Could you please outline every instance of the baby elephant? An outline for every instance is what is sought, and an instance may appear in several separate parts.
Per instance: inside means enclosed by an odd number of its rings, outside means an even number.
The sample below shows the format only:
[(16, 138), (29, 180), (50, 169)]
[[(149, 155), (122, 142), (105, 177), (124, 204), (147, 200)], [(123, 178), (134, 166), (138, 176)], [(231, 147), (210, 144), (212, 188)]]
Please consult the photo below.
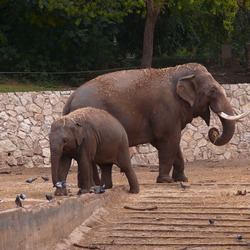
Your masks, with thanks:
[[(127, 135), (122, 125), (115, 118), (105, 111), (99, 109), (87, 107), (79, 109), (71, 113), (56, 120), (51, 127), (51, 131), (49, 136), (52, 168), (52, 180), (54, 185), (58, 182), (66, 183), (66, 179), (71, 163), (72, 157), (78, 162), (78, 178), (79, 194), (88, 193), (93, 183), (93, 179), (98, 183), (99, 176), (96, 170), (96, 163), (100, 166), (102, 172), (101, 177), (101, 185), (105, 184), (105, 188), (112, 188), (112, 179), (111, 174), (112, 168), (112, 164), (116, 164), (127, 177), (130, 187), (130, 193), (139, 193), (139, 184), (135, 173), (131, 165), (128, 140)], [(67, 195), (66, 186), (56, 188), (55, 195)]]

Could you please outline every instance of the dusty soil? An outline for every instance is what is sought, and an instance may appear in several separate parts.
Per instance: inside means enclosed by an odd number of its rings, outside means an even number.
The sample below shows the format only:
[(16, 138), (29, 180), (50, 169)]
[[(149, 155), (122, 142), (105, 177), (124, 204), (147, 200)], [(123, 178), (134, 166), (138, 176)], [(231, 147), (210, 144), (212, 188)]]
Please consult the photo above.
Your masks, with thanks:
[[(78, 247), (83, 246), (89, 249), (173, 249), (241, 249), (250, 249), (246, 244), (250, 241), (250, 158), (225, 161), (201, 161), (186, 164), (186, 174), (189, 179), (189, 188), (185, 190), (181, 188), (179, 183), (165, 184), (156, 184), (155, 181), (158, 174), (158, 167), (154, 166), (147, 167), (143, 166), (135, 166), (141, 189), (140, 193), (134, 195), (127, 193), (128, 185), (126, 177), (115, 166), (113, 172), (114, 187), (124, 186), (107, 204), (102, 210), (101, 216), (94, 225), (89, 226), (88, 233), (77, 230), (77, 235), (69, 238), (75, 241), (66, 239), (54, 249), (82, 249)], [(16, 208), (15, 201), (16, 196), (23, 193), (28, 196), (22, 203), (25, 208), (35, 208), (50, 202), (45, 198), (45, 194), (53, 195), (52, 202), (59, 201), (63, 197), (53, 197), (54, 190), (51, 181), (50, 169), (8, 168), (10, 169), (1, 169), (0, 180), (0, 211)], [(76, 169), (72, 168), (66, 181), (70, 184), (69, 191), (69, 196), (76, 195), (78, 190), (76, 182)], [(157, 207), (157, 209), (143, 211), (124, 208), (125, 204), (137, 208), (144, 208)], [(37, 178), (31, 185), (25, 181), (30, 178)], [(244, 236), (243, 240), (235, 239), (238, 234)], [(40, 176), (46, 176), (50, 179), (47, 183)], [(214, 226), (209, 223), (209, 219), (215, 220)], [(76, 242), (79, 246), (73, 246)]]
[[(54, 194), (55, 189), (53, 186), (51, 179), (51, 172), (50, 168), (36, 168), (14, 167), (9, 168), (0, 168), (0, 211), (15, 208), (15, 198), (22, 193), (26, 195), (26, 199), (22, 201), (22, 206), (27, 207), (34, 206), (40, 203), (44, 203), (49, 202), (44, 195), (48, 194), (53, 196), (53, 199), (59, 200), (61, 197), (55, 197)], [(199, 161), (186, 164), (186, 174), (189, 179), (189, 183), (193, 182), (198, 183), (208, 182), (215, 183), (250, 183), (250, 159), (245, 159), (218, 161)], [(154, 184), (157, 176), (158, 167), (154, 166), (149, 167), (141, 166), (135, 166), (140, 185), (141, 184)], [(76, 195), (78, 190), (77, 183), (77, 171), (76, 167), (72, 167), (67, 178), (69, 196)], [(114, 166), (113, 171), (113, 179), (114, 185), (128, 185), (125, 175), (121, 174), (118, 168)], [(30, 178), (37, 178), (34, 182), (30, 183), (25, 182)], [(49, 177), (49, 181), (44, 181), (41, 177)]]
[[(55, 187), (53, 187), (50, 168), (35, 168), (15, 167), (3, 168), (2, 169), (0, 165), (0, 212), (10, 209), (17, 208), (15, 202), (16, 196), (21, 194), (25, 194), (26, 196), (25, 200), (21, 200), (23, 208), (31, 208), (49, 202), (46, 198), (46, 195), (49, 195), (53, 197), (51, 202), (58, 201), (64, 197), (54, 196)], [(78, 191), (77, 182), (77, 168), (72, 166), (67, 177), (68, 192), (68, 196), (72, 196), (76, 195)], [(120, 174), (120, 169), (114, 166), (113, 171), (113, 179), (114, 185), (123, 185), (127, 184), (127, 180), (124, 174)], [(146, 170), (145, 174), (145, 178), (147, 177), (148, 167), (140, 167), (135, 171), (140, 171), (142, 174), (141, 178), (144, 178), (144, 171), (141, 171), (141, 169)], [(36, 178), (36, 180), (31, 183), (25, 181), (31, 178)], [(41, 178), (46, 177), (50, 179), (46, 182)]]
[[(136, 170), (141, 188), (140, 193), (135, 195), (128, 194), (122, 190), (108, 202), (106, 206), (101, 209), (100, 216), (95, 217), (54, 248), (55, 250), (64, 249), (74, 250), (83, 248), (90, 249), (118, 249), (122, 250), (135, 249), (151, 250), (156, 249), (197, 249), (214, 249), (218, 250), (227, 249), (249, 249), (250, 235), (249, 229), (250, 225), (250, 159), (239, 159), (241, 160), (215, 162), (207, 161), (196, 162), (187, 164), (186, 171), (189, 181), (189, 188), (183, 190), (179, 183), (165, 184), (154, 184), (158, 173), (156, 167), (137, 167)], [(124, 184), (127, 186), (126, 179), (116, 170), (113, 175), (116, 185)], [(236, 239), (239, 234), (243, 239)]]
[[(46, 194), (54, 197), (51, 202), (55, 200), (60, 200), (62, 197), (55, 197), (54, 194), (55, 188), (53, 188), (51, 177), (51, 168), (36, 168), (14, 167), (9, 168), (0, 168), (0, 211), (2, 211), (13, 208), (16, 208), (15, 200), (17, 195), (23, 194), (27, 195), (26, 196), (25, 200), (21, 200), (22, 204), (25, 208), (36, 206), (40, 204), (49, 202), (46, 198)], [(69, 173), (67, 181), (70, 183), (69, 192), (69, 196), (75, 194), (78, 190), (76, 182), (76, 168), (72, 168)], [(25, 181), (31, 178), (37, 178), (33, 183), (28, 183)], [(41, 177), (47, 177), (50, 179), (48, 181), (44, 181)]]

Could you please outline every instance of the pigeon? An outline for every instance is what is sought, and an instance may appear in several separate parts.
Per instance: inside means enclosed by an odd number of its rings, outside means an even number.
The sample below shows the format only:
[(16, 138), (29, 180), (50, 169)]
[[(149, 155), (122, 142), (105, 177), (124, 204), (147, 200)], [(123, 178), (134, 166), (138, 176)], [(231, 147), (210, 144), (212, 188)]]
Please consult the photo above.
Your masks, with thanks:
[(95, 195), (96, 194), (100, 194), (105, 192), (105, 184), (104, 184), (99, 187), (95, 189), (94, 190)]
[(54, 187), (61, 188), (62, 188), (62, 182), (57, 182), (54, 186)]
[(20, 199), (19, 195), (17, 195), (15, 201), (15, 205), (16, 203), (17, 207), (22, 207), (22, 203)]
[(184, 190), (190, 187), (186, 185), (181, 182), (180, 181), (180, 185), (183, 190)]
[(238, 235), (236, 236), (237, 240), (242, 240), (243, 238), (243, 236), (242, 235)]
[(50, 180), (48, 179), (50, 178), (46, 177), (41, 176), (41, 178), (46, 182)]
[(54, 198), (50, 195), (46, 195), (48, 194), (45, 195), (47, 200), (50, 201)]
[(26, 197), (26, 195), (25, 194), (20, 194), (19, 198), (20, 197), (23, 201)]
[(68, 186), (67, 185), (65, 181), (61, 182), (57, 182), (54, 186), (55, 187), (60, 188)]
[(35, 181), (37, 178), (31, 178), (26, 180), (27, 183), (31, 183)]
[(104, 184), (99, 187), (96, 186), (91, 188), (90, 191), (90, 193), (100, 194), (105, 192), (105, 184)]
[(211, 219), (209, 219), (209, 222), (212, 226), (215, 222), (215, 220)]

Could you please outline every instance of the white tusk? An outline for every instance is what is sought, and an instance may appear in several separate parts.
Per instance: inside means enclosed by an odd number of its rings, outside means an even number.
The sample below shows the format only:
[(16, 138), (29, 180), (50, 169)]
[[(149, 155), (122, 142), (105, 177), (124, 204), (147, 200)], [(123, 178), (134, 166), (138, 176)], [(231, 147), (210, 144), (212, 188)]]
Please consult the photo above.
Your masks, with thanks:
[(242, 114), (233, 116), (229, 115), (225, 114), (227, 113), (222, 112), (216, 113), (222, 118), (228, 120), (235, 121), (245, 117), (246, 116), (250, 113), (250, 111), (247, 111), (243, 113)]

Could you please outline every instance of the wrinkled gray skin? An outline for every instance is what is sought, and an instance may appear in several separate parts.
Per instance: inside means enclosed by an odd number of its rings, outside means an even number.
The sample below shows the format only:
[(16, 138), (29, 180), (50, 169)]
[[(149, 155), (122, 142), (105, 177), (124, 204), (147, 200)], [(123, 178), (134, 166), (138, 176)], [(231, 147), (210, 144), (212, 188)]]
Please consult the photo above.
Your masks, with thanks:
[[(76, 160), (78, 164), (78, 185), (80, 189), (78, 194), (87, 193), (93, 184), (93, 177), (98, 182), (97, 172), (92, 172), (92, 165), (98, 164), (102, 170), (101, 181), (101, 185), (105, 184), (105, 188), (112, 188), (111, 168), (113, 163), (120, 167), (127, 177), (130, 187), (130, 193), (139, 193), (139, 186), (137, 178), (133, 169), (131, 166), (127, 134), (121, 124), (112, 116), (105, 111), (89, 107), (77, 110), (56, 120), (52, 125), (49, 137), (50, 144), (52, 171), (52, 180), (54, 185), (58, 182), (66, 182), (67, 175), (70, 167), (72, 158)], [(56, 188), (55, 195), (67, 195), (66, 187)]]
[[(160, 183), (178, 181), (187, 181), (184, 171), (184, 162), (182, 153), (180, 148), (181, 130), (194, 118), (199, 116), (203, 118), (209, 127), (210, 117), (210, 109), (216, 113), (223, 111), (229, 115), (233, 115), (233, 111), (219, 84), (207, 70), (204, 66), (196, 63), (190, 63), (174, 67), (161, 69), (145, 69), (121, 71), (103, 75), (96, 78), (86, 83), (77, 89), (69, 98), (62, 113), (67, 114), (76, 109), (81, 107), (90, 106), (106, 110), (120, 121), (127, 133), (129, 141), (129, 145), (133, 146), (144, 143), (150, 143), (158, 149), (159, 157), (159, 174), (156, 181)], [(221, 136), (216, 128), (209, 129), (209, 138), (212, 143), (219, 146), (228, 143), (235, 131), (235, 122), (220, 118), (222, 123), (223, 131)], [(173, 165), (172, 179), (170, 176), (170, 171)]]

